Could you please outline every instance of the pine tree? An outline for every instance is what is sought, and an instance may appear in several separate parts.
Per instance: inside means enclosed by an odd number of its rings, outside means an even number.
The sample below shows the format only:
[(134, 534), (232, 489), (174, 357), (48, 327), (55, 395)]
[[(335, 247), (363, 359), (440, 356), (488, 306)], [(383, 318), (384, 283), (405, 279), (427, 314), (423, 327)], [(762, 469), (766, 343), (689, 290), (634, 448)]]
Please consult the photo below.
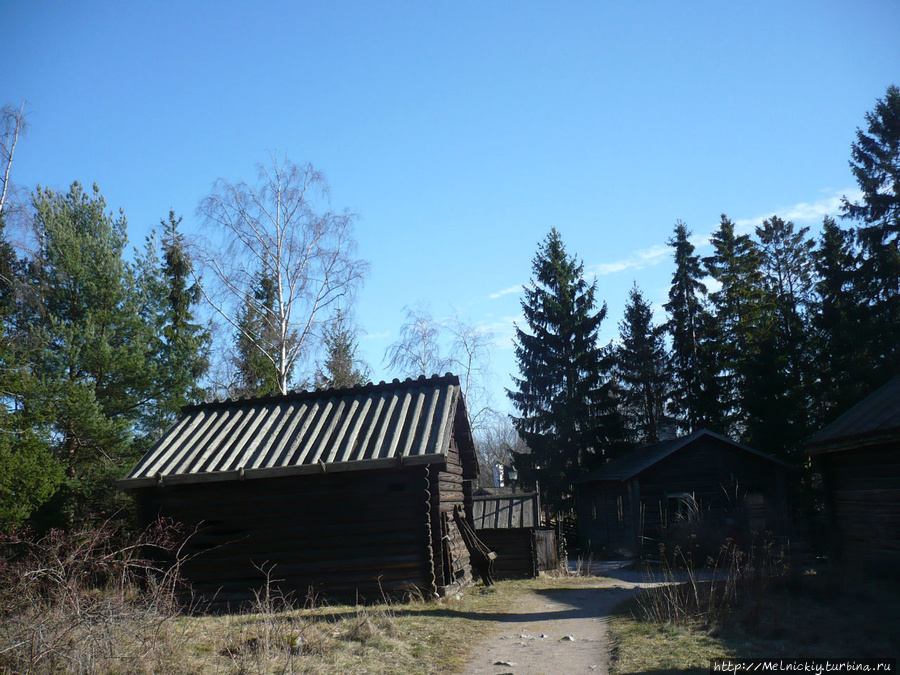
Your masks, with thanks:
[(596, 310), (596, 281), (589, 285), (583, 277), (583, 264), (567, 254), (559, 233), (553, 228), (540, 247), (532, 263), (533, 277), (521, 303), (528, 331), (516, 326), (515, 350), (520, 376), (513, 378), (516, 390), (506, 390), (519, 416), (512, 417), (516, 429), (531, 450), (530, 455), (520, 455), (517, 462), (521, 482), (539, 485), (547, 505), (556, 512), (567, 512), (573, 506), (572, 481), (581, 472), (605, 460), (620, 447), (623, 432), (616, 406), (610, 374), (612, 363), (610, 350), (597, 345), (599, 327), (606, 314), (606, 304)]
[(859, 270), (863, 299), (869, 309), (865, 325), (870, 333), (861, 337), (868, 343), (872, 360), (868, 377), (873, 388), (900, 372), (900, 89), (893, 85), (888, 88), (884, 98), (878, 100), (874, 110), (866, 114), (867, 128), (865, 132), (858, 129), (852, 149), (851, 169), (862, 192), (862, 201), (854, 203), (844, 200), (844, 216), (860, 222), (857, 234), (862, 253)]
[(636, 443), (652, 444), (660, 441), (660, 433), (667, 425), (666, 407), (669, 399), (670, 375), (668, 367), (669, 360), (664, 341), (665, 326), (654, 326), (652, 309), (635, 284), (630, 293), (623, 320), (620, 324), (620, 343), (616, 349), (616, 374), (621, 390), (622, 409), (626, 426)]
[(368, 379), (369, 367), (357, 357), (357, 344), (355, 333), (346, 316), (339, 308), (326, 330), (323, 339), (326, 357), (324, 362), (316, 374), (316, 388), (343, 388), (356, 386), (364, 384)]
[(35, 360), (32, 352), (30, 335), (23, 329), (20, 308), (16, 298), (22, 279), (23, 265), (5, 236), (4, 219), (0, 211), (0, 398), (3, 402), (0, 406), (0, 533), (25, 524), (32, 513), (48, 501), (56, 492), (64, 477), (63, 466), (51, 452), (43, 420), (35, 414), (34, 406), (30, 404), (38, 394), (38, 383), (30, 364)]
[(148, 353), (146, 324), (141, 320), (133, 270), (123, 261), (122, 254), (126, 241), (124, 214), (114, 220), (96, 186), (88, 195), (76, 181), (66, 195), (39, 188), (34, 196), (35, 222), (42, 248), (30, 265), (32, 292), (30, 307), (33, 331), (41, 341), (42, 351), (31, 367), (43, 385), (31, 404), (42, 409), (52, 431), (53, 448), (66, 470), (65, 518), (71, 522), (89, 519), (118, 507), (123, 502), (113, 483), (135, 458), (131, 442), (135, 423), (142, 413), (142, 404), (151, 397), (147, 365)]
[(706, 288), (702, 281), (703, 271), (700, 260), (690, 239), (691, 234), (683, 222), (678, 221), (675, 226), (674, 235), (667, 243), (673, 250), (675, 268), (669, 293), (669, 302), (664, 305), (668, 318), (666, 328), (672, 339), (671, 356), (672, 390), (671, 395), (671, 411), (682, 431), (689, 433), (704, 427), (715, 428), (719, 425), (719, 418), (716, 383), (714, 377), (714, 350), (710, 349), (709, 338), (713, 322), (705, 305)]

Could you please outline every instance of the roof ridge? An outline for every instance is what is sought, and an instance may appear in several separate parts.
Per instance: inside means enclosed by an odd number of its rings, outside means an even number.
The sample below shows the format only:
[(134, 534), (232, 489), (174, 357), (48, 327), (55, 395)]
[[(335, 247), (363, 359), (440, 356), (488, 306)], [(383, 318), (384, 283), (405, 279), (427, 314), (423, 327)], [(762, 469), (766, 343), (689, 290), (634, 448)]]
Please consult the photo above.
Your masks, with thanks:
[(897, 395), (900, 391), (900, 376), (894, 376), (871, 392), (808, 438), (803, 445), (807, 452), (819, 452), (835, 444), (839, 445), (851, 439), (863, 439), (871, 436), (875, 437), (896, 430), (900, 424), (900, 411), (896, 404)]
[(181, 408), (181, 414), (202, 409), (212, 409), (256, 404), (261, 403), (278, 403), (286, 401), (311, 400), (323, 398), (350, 397), (360, 395), (433, 384), (440, 384), (459, 385), (460, 381), (458, 376), (448, 372), (443, 375), (436, 374), (426, 378), (423, 374), (415, 378), (409, 377), (402, 381), (396, 378), (388, 382), (383, 380), (378, 383), (369, 382), (365, 384), (350, 387), (303, 390), (292, 390), (285, 394), (273, 393), (255, 397), (250, 396), (220, 399), (210, 401), (187, 404)]
[[(710, 437), (738, 449), (790, 469), (791, 465), (781, 459), (704, 427), (682, 436), (652, 444), (630, 449), (620, 456), (595, 469), (580, 476), (575, 482), (580, 483), (596, 480), (626, 480), (667, 458), (704, 436)], [(607, 475), (611, 478), (598, 478)]]

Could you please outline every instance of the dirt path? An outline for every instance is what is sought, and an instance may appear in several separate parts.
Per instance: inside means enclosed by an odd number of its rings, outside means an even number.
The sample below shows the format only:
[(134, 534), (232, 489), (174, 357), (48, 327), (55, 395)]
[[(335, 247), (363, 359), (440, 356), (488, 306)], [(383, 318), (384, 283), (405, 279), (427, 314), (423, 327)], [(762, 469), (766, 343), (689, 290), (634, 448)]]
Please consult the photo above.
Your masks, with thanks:
[(540, 590), (524, 595), (514, 602), (497, 633), (477, 647), (463, 675), (544, 675), (608, 673), (609, 650), (606, 632), (606, 619), (614, 607), (646, 584), (638, 582), (605, 578), (585, 587)]

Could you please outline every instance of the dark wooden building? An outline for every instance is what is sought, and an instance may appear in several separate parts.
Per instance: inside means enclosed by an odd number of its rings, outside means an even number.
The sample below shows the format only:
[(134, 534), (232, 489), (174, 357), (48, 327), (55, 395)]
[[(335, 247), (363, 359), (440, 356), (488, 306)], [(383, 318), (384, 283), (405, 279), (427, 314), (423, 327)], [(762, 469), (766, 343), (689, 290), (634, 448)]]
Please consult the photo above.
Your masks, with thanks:
[(458, 378), (449, 375), (343, 389), (306, 392), (191, 406), (119, 485), (134, 495), (143, 522), (167, 516), (198, 530), (188, 541), (183, 571), (201, 597), (221, 603), (249, 600), (264, 578), (260, 568), (270, 568), (280, 590), (303, 598), (311, 589), (328, 596), (374, 598), (415, 588), (429, 596), (456, 590), (472, 581), (470, 558), (454, 515), (454, 507), (471, 519), (473, 481), (477, 466), (467, 413)]
[(479, 539), (491, 550), (498, 554), (493, 566), (495, 577), (499, 579), (510, 578), (534, 578), (540, 571), (556, 569), (557, 559), (555, 531), (541, 529), (539, 497), (537, 493), (517, 493), (503, 492), (476, 494), (473, 500), (474, 526)]
[(806, 446), (821, 474), (834, 553), (846, 569), (862, 573), (881, 572), (896, 576), (900, 575), (900, 377), (896, 377), (811, 438)]
[(772, 457), (707, 430), (700, 430), (690, 435), (637, 449), (584, 476), (575, 483), (579, 542), (583, 549), (599, 553), (633, 555), (643, 552), (653, 552), (659, 544), (677, 540), (678, 532), (702, 531), (721, 544), (727, 536), (738, 541), (764, 531), (786, 536), (789, 525), (785, 482), (790, 466)]

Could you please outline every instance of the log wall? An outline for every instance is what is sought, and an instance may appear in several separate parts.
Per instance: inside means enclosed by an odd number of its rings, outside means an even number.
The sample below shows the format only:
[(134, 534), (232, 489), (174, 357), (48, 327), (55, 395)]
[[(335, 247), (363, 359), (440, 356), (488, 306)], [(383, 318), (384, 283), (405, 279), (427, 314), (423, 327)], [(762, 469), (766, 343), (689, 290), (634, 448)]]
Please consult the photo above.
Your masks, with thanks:
[(456, 591), (472, 582), (472, 572), (469, 556), (454, 516), (454, 507), (459, 506), (463, 513), (471, 513), (471, 481), (464, 466), (456, 440), (452, 437), (446, 464), (429, 466), (429, 477), (433, 487), (430, 491), (431, 526), (434, 575), (437, 592), (442, 595)]
[(534, 548), (534, 528), (516, 528), (514, 529), (481, 529), (476, 531), (478, 538), (493, 551), (498, 554), (493, 564), (493, 571), (495, 579), (519, 579), (537, 577), (536, 556)]
[(271, 568), (275, 585), (301, 602), (311, 590), (333, 598), (373, 600), (415, 587), (431, 595), (436, 588), (431, 551), (431, 516), (428, 469), (425, 465), (386, 470), (295, 476), (284, 478), (195, 484), (141, 489), (136, 495), (142, 519), (147, 522), (159, 516), (173, 518), (196, 530), (183, 552), (190, 557), (181, 568), (201, 598), (218, 604), (249, 601), (265, 581), (260, 568)]
[(819, 456), (836, 553), (845, 567), (862, 573), (873, 572), (900, 575), (900, 476), (900, 441), (876, 446), (826, 453)]
[(761, 495), (764, 505), (762, 530), (768, 530), (778, 534), (788, 534), (788, 513), (786, 500), (785, 469), (775, 463), (712, 438), (701, 438), (696, 442), (666, 458), (641, 473), (638, 478), (639, 501), (643, 509), (642, 519), (644, 535), (654, 536), (673, 524), (673, 515), (669, 498), (684, 493), (693, 494), (698, 501), (702, 520), (724, 524), (729, 520), (736, 520), (735, 525), (746, 529), (749, 535), (750, 525), (746, 520), (745, 501), (748, 494)]

